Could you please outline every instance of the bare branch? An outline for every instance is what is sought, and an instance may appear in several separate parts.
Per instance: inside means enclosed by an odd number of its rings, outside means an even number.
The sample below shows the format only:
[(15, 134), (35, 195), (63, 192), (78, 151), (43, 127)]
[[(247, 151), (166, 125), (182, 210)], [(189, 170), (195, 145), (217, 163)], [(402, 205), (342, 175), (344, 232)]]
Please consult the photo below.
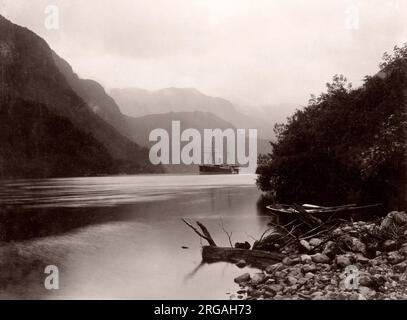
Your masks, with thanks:
[(220, 220), (220, 224), (219, 224), (222, 229), (227, 236), (228, 238), (229, 243), (231, 248), (233, 248), (232, 240), (231, 238), (233, 233), (231, 232), (229, 233), (224, 227), (223, 219), (221, 217)]
[(202, 231), (202, 233), (190, 223), (184, 219), (181, 220), (188, 226), (196, 233), (198, 234), (198, 236), (204, 239), (208, 242), (210, 246), (216, 246), (216, 243), (215, 243), (206, 227), (201, 223), (198, 221), (196, 222)]

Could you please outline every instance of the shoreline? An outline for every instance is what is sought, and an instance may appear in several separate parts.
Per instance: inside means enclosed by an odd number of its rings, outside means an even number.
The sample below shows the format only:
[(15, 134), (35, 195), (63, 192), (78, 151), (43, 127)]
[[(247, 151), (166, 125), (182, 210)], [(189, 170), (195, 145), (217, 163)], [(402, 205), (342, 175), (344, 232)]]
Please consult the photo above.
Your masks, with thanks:
[[(287, 257), (282, 261), (265, 267), (263, 271), (252, 274), (245, 273), (234, 280), (241, 287), (235, 295), (239, 299), (259, 299), (289, 300), (293, 299), (310, 300), (407, 300), (407, 213), (393, 211), (377, 223), (361, 221), (344, 223), (331, 232), (334, 239), (325, 242), (325, 238), (313, 238), (308, 241), (303, 241), (295, 247), (286, 248)], [(368, 240), (367, 235), (376, 234), (377, 242)]]

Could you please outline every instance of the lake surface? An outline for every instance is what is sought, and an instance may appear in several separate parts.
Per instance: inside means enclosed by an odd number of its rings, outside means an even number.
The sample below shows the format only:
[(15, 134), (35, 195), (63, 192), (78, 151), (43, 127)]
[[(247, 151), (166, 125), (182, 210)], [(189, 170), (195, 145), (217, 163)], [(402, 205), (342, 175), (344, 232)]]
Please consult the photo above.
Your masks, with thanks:
[[(228, 239), (221, 226), (233, 233), (232, 240), (254, 242), (253, 238), (259, 239), (265, 229), (267, 219), (256, 206), (260, 193), (255, 186), (255, 175), (138, 175), (132, 176), (90, 177), (83, 178), (0, 181), (0, 247), (0, 298), (45, 299), (226, 299), (239, 288), (232, 280), (250, 268), (240, 269), (229, 263), (201, 264), (201, 242), (197, 235), (182, 222), (181, 218), (202, 221), (208, 228), (218, 245), (229, 246)], [(59, 290), (47, 290), (44, 286), (46, 265), (56, 265), (59, 270)]]

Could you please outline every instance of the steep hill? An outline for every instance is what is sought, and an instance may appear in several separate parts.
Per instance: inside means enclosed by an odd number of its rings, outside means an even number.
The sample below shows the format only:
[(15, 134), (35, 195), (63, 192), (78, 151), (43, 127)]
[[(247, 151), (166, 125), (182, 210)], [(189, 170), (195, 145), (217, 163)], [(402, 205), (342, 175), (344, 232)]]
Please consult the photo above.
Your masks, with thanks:
[[(24, 104), (35, 105), (41, 110), (48, 109), (50, 117), (55, 116), (65, 118), (73, 127), (84, 135), (89, 135), (96, 141), (95, 148), (98, 148), (105, 158), (112, 158), (112, 164), (108, 172), (138, 172), (155, 170), (148, 161), (148, 150), (141, 148), (123, 136), (96, 114), (72, 88), (55, 63), (52, 51), (44, 40), (29, 30), (14, 24), (0, 15), (0, 98), (2, 111), (12, 109), (15, 115), (22, 115), (26, 111), (17, 109), (24, 108)], [(61, 145), (65, 143), (77, 145), (77, 150), (88, 150), (80, 148), (84, 142), (79, 139), (69, 141), (59, 141)], [(43, 136), (37, 136), (38, 139), (57, 139), (46, 135), (51, 131), (44, 130), (39, 133)], [(32, 175), (41, 176), (42, 171), (37, 168), (33, 168)], [(21, 125), (31, 126), (32, 124), (20, 117)], [(9, 117), (1, 117), (0, 122), (4, 126)], [(3, 165), (11, 159), (2, 155)], [(93, 161), (96, 169), (98, 166), (98, 160), (96, 156)], [(50, 154), (46, 159), (52, 162), (51, 158), (59, 156)], [(32, 136), (27, 136), (27, 144), (29, 147)], [(7, 175), (12, 176), (17, 172), (7, 172)], [(67, 172), (63, 175), (77, 174), (75, 172)], [(3, 135), (0, 139), (5, 143)], [(70, 159), (75, 162), (75, 156)], [(105, 169), (99, 173), (105, 173)], [(17, 148), (14, 152), (18, 154)]]

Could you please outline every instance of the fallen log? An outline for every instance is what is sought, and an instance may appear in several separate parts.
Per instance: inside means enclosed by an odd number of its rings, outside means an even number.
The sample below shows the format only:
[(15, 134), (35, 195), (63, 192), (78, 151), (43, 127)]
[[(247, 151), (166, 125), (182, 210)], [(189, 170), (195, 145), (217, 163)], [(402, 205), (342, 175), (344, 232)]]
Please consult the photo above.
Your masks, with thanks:
[(236, 263), (243, 260), (249, 265), (253, 267), (263, 269), (270, 265), (282, 261), (286, 255), (279, 253), (274, 253), (265, 251), (226, 247), (218, 247), (212, 237), (207, 228), (197, 220), (196, 223), (199, 227), (201, 231), (184, 219), (181, 220), (200, 237), (206, 240), (209, 245), (202, 247), (202, 262), (206, 263), (223, 262)]
[(274, 253), (258, 250), (253, 250), (233, 248), (225, 247), (203, 246), (202, 249), (202, 254), (203, 262), (211, 263), (218, 262), (225, 262), (236, 263), (241, 260), (245, 260), (247, 264), (253, 267), (260, 268), (264, 268), (272, 264), (278, 263), (284, 259), (285, 255), (280, 253)]

